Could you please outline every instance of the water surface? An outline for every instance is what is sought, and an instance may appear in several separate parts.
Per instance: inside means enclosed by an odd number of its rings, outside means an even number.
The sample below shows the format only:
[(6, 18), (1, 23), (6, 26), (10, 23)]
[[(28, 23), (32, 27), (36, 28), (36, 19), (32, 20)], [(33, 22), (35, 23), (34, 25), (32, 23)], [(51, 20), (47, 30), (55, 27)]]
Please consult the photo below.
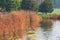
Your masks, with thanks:
[[(36, 30), (37, 34), (37, 40), (60, 40), (60, 20), (46, 20), (46, 21), (45, 25), (43, 22), (42, 26), (43, 24), (43, 27), (40, 27)], [(42, 21), (45, 22), (45, 20)], [(49, 23), (49, 21), (50, 21), (50, 22)], [(50, 23), (51, 23), (51, 24), (50, 25)]]

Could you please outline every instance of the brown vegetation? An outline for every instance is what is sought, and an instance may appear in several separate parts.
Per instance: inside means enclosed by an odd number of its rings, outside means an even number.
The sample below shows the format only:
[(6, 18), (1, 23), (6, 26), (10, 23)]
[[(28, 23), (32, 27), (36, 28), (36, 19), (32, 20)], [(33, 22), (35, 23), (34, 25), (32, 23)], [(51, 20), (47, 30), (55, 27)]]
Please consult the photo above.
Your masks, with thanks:
[[(21, 37), (22, 39), (23, 36), (25, 31), (26, 31), (28, 28), (32, 28), (35, 29), (38, 26), (38, 23), (39, 23), (40, 19), (39, 16), (35, 12), (32, 12), (32, 11), (25, 11), (25, 10), (20, 10), (20, 11), (11, 11), (10, 13), (7, 14), (0, 13), (0, 39), (3, 40), (3, 39), (5, 40), (4, 38), (6, 38), (7, 35), (7, 38), (8, 38), (8, 35), (10, 38), (12, 36), (15, 38), (15, 37)], [(3, 38), (1, 38), (2, 36)], [(8, 39), (5, 39), (8, 40)], [(9, 35), (10, 35), (10, 36)]]
[(48, 15), (45, 15), (47, 16), (42, 18), (54, 19), (60, 19), (60, 15), (52, 14)]

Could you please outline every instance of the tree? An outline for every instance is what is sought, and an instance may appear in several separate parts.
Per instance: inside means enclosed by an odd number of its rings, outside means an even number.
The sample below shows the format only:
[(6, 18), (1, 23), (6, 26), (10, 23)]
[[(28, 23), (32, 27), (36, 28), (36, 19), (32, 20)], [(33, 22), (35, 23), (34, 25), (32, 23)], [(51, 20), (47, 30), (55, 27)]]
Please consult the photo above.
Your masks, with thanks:
[(6, 0), (7, 4), (6, 5), (6, 9), (7, 11), (16, 10), (20, 9), (20, 4), (22, 0)]
[(22, 0), (0, 0), (0, 8), (5, 9), (7, 11), (16, 10), (20, 9), (20, 5)]
[(6, 4), (6, 1), (4, 0), (0, 0), (0, 8), (4, 8)]
[(37, 7), (38, 8), (36, 0), (22, 0), (21, 7), (21, 9), (28, 10), (37, 11)]
[(42, 3), (41, 4), (39, 7), (39, 12), (42, 12), (48, 14), (46, 13), (51, 13), (53, 11), (53, 7), (51, 1), (52, 0), (46, 0)]
[(6, 4), (6, 0), (0, 0), (0, 11), (4, 11), (7, 3)]

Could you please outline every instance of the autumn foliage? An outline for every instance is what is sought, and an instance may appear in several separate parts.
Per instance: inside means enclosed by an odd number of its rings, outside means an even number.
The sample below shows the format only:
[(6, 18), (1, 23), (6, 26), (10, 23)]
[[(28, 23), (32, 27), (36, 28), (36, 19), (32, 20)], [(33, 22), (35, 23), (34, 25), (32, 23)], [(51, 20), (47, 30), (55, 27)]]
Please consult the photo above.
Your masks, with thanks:
[[(27, 29), (31, 28), (35, 29), (37, 27), (40, 20), (40, 18), (36, 13), (36, 12), (29, 11), (23, 10), (19, 10), (21, 11), (12, 11), (7, 14), (0, 13), (0, 35), (0, 39), (2, 40), (4, 38), (1, 38), (3, 36), (4, 37), (8, 37), (8, 36), (11, 37), (11, 36), (15, 37), (15, 36), (18, 37), (23, 37), (24, 34), (26, 30), (29, 30)], [(7, 40), (9, 39), (6, 38), (6, 39)], [(9, 35), (10, 35), (10, 36), (9, 36)], [(5, 39), (4, 39), (4, 40), (5, 40)]]

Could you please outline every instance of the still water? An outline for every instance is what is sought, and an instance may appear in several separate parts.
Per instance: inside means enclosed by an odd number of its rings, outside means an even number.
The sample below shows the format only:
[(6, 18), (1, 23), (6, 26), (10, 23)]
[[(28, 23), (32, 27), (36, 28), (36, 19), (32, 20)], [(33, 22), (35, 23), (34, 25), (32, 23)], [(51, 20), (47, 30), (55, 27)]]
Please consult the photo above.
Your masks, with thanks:
[[(37, 33), (37, 40), (60, 40), (60, 20), (47, 20), (43, 21), (43, 25), (42, 23), (43, 26), (38, 28), (36, 31)], [(44, 23), (45, 21), (45, 25)]]
[[(48, 20), (43, 20), (40, 24), (40, 28), (39, 26), (36, 30), (36, 38), (34, 40), (60, 40), (60, 20), (50, 20), (46, 19)], [(32, 38), (30, 39), (26, 38), (23, 40), (32, 40), (34, 39)]]

